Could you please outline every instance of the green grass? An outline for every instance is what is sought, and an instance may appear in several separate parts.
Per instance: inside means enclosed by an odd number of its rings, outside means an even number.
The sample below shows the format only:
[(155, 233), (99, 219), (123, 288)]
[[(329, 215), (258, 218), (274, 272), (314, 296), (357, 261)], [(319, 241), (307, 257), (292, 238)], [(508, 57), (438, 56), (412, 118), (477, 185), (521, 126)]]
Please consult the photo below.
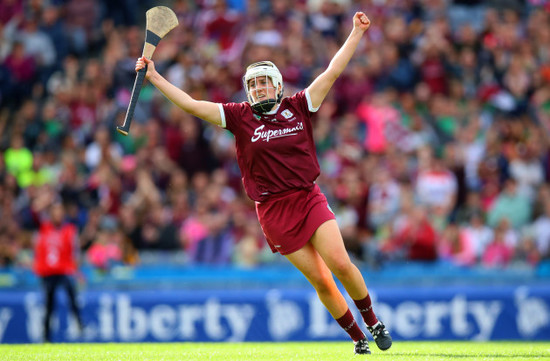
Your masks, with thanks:
[(353, 355), (353, 347), (351, 342), (308, 342), (306, 343), (170, 343), (62, 344), (0, 345), (0, 360), (128, 360), (132, 361), (153, 360), (157, 361), (180, 360), (188, 360), (192, 361), (211, 360), (236, 361), (240, 360), (291, 361), (306, 360), (310, 361), (357, 360), (361, 359), (370, 360), (461, 360), (550, 360), (550, 342), (434, 342), (396, 342), (389, 351), (381, 353), (371, 341), (372, 355)]

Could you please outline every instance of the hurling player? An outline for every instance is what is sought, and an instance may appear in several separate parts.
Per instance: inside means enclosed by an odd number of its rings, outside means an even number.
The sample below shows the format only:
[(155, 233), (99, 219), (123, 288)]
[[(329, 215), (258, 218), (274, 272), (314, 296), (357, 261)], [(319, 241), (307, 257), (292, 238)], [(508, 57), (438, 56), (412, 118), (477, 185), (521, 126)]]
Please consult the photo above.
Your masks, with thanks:
[(221, 104), (194, 99), (188, 94), (171, 84), (155, 70), (154, 62), (144, 57), (138, 59), (135, 69), (139, 70), (147, 66), (146, 78), (175, 104), (190, 114), (216, 125), (227, 129), (233, 133), (236, 141), (237, 159), (246, 193), (255, 202), (258, 219), (271, 249), (283, 255), (305, 275), (330, 313), (354, 341), (356, 354), (370, 354), (367, 339), (355, 320), (333, 278), (334, 273), (354, 301), (377, 345), (382, 350), (387, 350), (392, 344), (392, 340), (383, 323), (378, 320), (372, 308), (370, 296), (361, 273), (348, 256), (338, 225), (325, 197), (315, 182), (320, 173), (312, 131), (311, 117), (319, 108), (333, 84), (347, 65), (355, 51), (363, 35), (370, 25), (370, 21), (364, 13), (358, 11), (353, 18), (353, 29), (344, 44), (334, 56), (326, 70), (315, 79), (309, 87), (289, 97), (283, 97), (283, 78), (277, 67), (269, 60), (248, 65), (242, 81), (248, 97), (248, 102)]

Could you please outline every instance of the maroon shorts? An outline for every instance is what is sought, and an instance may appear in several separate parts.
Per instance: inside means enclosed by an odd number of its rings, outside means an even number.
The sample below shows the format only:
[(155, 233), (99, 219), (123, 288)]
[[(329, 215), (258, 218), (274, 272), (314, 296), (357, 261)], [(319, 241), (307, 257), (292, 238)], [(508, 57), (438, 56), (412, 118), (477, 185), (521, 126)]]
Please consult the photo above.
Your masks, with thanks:
[(328, 202), (318, 186), (314, 185), (310, 190), (298, 190), (284, 193), (283, 195), (275, 196), (264, 202), (256, 202), (256, 210), (260, 224), (269, 245), (274, 253), (278, 252), (284, 255), (290, 254), (302, 248), (309, 240), (318, 227), (325, 222), (336, 218), (328, 206)]

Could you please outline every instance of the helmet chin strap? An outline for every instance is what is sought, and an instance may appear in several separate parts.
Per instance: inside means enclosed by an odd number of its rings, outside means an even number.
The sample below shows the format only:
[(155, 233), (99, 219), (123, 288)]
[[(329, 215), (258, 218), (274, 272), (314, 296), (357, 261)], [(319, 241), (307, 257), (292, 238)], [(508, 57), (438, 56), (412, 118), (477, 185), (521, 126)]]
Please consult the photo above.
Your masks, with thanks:
[(260, 113), (266, 113), (271, 111), (278, 102), (277, 100), (273, 99), (267, 99), (269, 100), (264, 100), (256, 103), (252, 105), (253, 110)]

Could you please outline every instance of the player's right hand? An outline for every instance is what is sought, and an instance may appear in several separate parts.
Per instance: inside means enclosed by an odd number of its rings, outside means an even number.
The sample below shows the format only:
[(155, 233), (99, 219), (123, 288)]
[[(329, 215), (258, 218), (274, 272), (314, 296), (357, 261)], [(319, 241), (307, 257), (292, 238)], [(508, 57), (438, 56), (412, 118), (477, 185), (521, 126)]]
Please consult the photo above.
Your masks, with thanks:
[(148, 80), (152, 73), (153, 74), (155, 70), (155, 66), (153, 61), (143, 56), (143, 57), (138, 58), (137, 63), (136, 61), (135, 71), (137, 72), (147, 66), (147, 70), (146, 77)]

